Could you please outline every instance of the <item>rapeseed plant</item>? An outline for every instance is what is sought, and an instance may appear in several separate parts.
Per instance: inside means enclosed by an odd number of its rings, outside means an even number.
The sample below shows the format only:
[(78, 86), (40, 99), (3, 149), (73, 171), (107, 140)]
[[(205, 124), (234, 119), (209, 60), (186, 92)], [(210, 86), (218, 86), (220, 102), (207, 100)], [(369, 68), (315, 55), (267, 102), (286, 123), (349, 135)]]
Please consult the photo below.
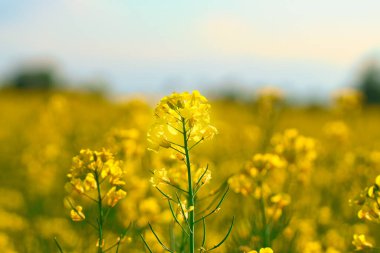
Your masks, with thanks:
[[(287, 209), (291, 203), (291, 194), (298, 198), (298, 191), (293, 192), (292, 184), (300, 181), (305, 182), (306, 178), (309, 174), (316, 157), (315, 142), (312, 138), (305, 137), (299, 134), (296, 129), (288, 129), (282, 134), (276, 134), (272, 137), (270, 150), (271, 148), (274, 153), (255, 154), (246, 164), (243, 170), (229, 178), (228, 183), (234, 192), (240, 194), (249, 201), (252, 201), (252, 213), (243, 215), (254, 215), (242, 224), (239, 231), (240, 235), (235, 237), (236, 242), (244, 252), (246, 248), (272, 247), (275, 239), (279, 236), (290, 232), (289, 224), (290, 220), (290, 216)], [(291, 242), (295, 237), (294, 233), (288, 237)]]
[[(115, 159), (113, 154), (109, 151), (104, 149), (100, 151), (94, 151), (87, 149), (82, 149), (78, 155), (74, 157), (72, 167), (70, 171), (67, 175), (69, 181), (65, 186), (70, 195), (65, 199), (65, 203), (70, 209), (70, 217), (75, 222), (79, 222), (84, 221), (96, 230), (98, 234), (98, 238), (96, 245), (98, 253), (103, 253), (115, 248), (117, 252), (125, 233), (123, 232), (114, 244), (106, 248), (104, 232), (104, 225), (108, 215), (111, 210), (121, 199), (125, 198), (126, 194), (122, 187), (125, 185), (124, 176), (125, 172), (121, 169), (121, 161)], [(75, 204), (80, 201), (86, 204), (85, 200), (95, 204), (97, 211), (96, 223), (85, 214), (87, 210), (80, 204)], [(87, 209), (93, 208), (90, 204)]]
[[(380, 224), (380, 175), (378, 175), (375, 180), (374, 184), (366, 188), (362, 191), (358, 197), (354, 202), (361, 207), (357, 214), (358, 218), (364, 220), (375, 223)], [(371, 248), (375, 248), (373, 244), (367, 241), (365, 234), (354, 234), (352, 243), (357, 251), (364, 250)]]
[[(195, 251), (204, 252), (208, 252), (219, 248), (225, 241), (229, 235), (232, 229), (233, 221), (226, 235), (220, 242), (209, 247), (206, 242), (206, 219), (219, 211), (220, 207), (226, 196), (228, 189), (224, 192), (218, 203), (215, 207), (208, 210), (207, 206), (203, 206), (198, 204), (200, 190), (204, 185), (208, 184), (211, 178), (211, 173), (208, 166), (199, 166), (193, 162), (190, 155), (194, 148), (203, 142), (213, 138), (217, 133), (217, 129), (210, 124), (210, 105), (205, 97), (201, 95), (197, 90), (190, 93), (186, 92), (180, 93), (174, 93), (162, 99), (155, 109), (155, 121), (148, 133), (149, 149), (157, 152), (161, 149), (167, 149), (172, 151), (171, 155), (179, 162), (179, 166), (174, 167), (170, 169), (160, 168), (154, 170), (151, 180), (152, 185), (166, 198), (172, 215), (174, 220), (181, 230), (182, 236), (182, 240), (178, 247), (180, 252), (185, 252), (194, 253)], [(149, 224), (151, 230), (164, 250), (171, 252), (177, 252), (176, 245), (172, 242), (176, 239), (172, 237), (171, 247), (165, 245), (159, 237), (151, 225)], [(196, 241), (197, 223), (203, 224), (203, 238), (200, 244)], [(163, 186), (171, 186), (176, 196), (172, 196), (163, 190)], [(143, 240), (150, 253), (152, 251), (142, 235)], [(185, 250), (186, 243), (188, 250)], [(202, 206), (203, 210), (199, 210)]]

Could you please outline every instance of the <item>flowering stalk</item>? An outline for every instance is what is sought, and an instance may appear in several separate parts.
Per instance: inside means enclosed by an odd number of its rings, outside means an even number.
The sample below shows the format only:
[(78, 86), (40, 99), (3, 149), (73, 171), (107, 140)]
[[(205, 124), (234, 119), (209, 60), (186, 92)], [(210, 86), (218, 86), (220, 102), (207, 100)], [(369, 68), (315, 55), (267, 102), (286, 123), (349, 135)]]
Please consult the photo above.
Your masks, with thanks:
[[(206, 218), (216, 213), (219, 209), (228, 191), (228, 188), (215, 208), (210, 211), (212, 205), (198, 213), (203, 215), (196, 219), (196, 197), (201, 187), (208, 183), (211, 178), (211, 173), (208, 169), (208, 165), (204, 168), (194, 169), (195, 165), (191, 163), (190, 156), (191, 150), (199, 144), (208, 139), (211, 139), (217, 132), (216, 128), (209, 124), (210, 119), (209, 112), (210, 106), (206, 98), (202, 96), (199, 92), (195, 91), (191, 94), (186, 92), (180, 94), (174, 93), (167, 97), (163, 98), (155, 110), (156, 121), (148, 133), (149, 149), (156, 151), (162, 148), (173, 150), (175, 156), (181, 164), (170, 170), (164, 168), (153, 171), (154, 175), (151, 179), (153, 186), (167, 199), (171, 213), (175, 222), (181, 228), (182, 236), (187, 236), (186, 240), (182, 240), (181, 250), (188, 243), (188, 253), (193, 253), (199, 250), (201, 253), (211, 251), (221, 246), (230, 234), (233, 225), (233, 221), (225, 237), (218, 243), (207, 249), (206, 246)], [(195, 224), (202, 221), (203, 227), (203, 237), (201, 246), (196, 244), (195, 237)], [(177, 252), (174, 248), (176, 245), (172, 243), (171, 248), (167, 247), (159, 237), (150, 224), (149, 225), (150, 229), (163, 249), (169, 252)], [(163, 188), (158, 187), (162, 184), (172, 187), (176, 191), (175, 198), (164, 192)], [(178, 178), (173, 175), (187, 175), (187, 183), (182, 177)], [(184, 194), (187, 201), (181, 201), (180, 194)], [(151, 251), (145, 239), (142, 237), (144, 243), (149, 251)], [(176, 211), (172, 204), (174, 201), (178, 206)], [(175, 240), (172, 233), (171, 238)]]
[[(96, 245), (98, 253), (105, 253), (115, 247), (117, 251), (124, 233), (119, 237), (117, 243), (108, 248), (104, 249), (105, 244), (104, 240), (103, 227), (105, 219), (109, 211), (122, 199), (126, 196), (126, 192), (121, 188), (125, 184), (124, 179), (125, 173), (120, 165), (120, 161), (114, 159), (114, 155), (107, 150), (93, 151), (87, 149), (81, 150), (79, 155), (73, 158), (73, 164), (69, 174), (67, 175), (69, 180), (66, 187), (70, 195), (66, 198), (66, 202), (71, 209), (70, 214), (72, 220), (76, 222), (84, 221), (97, 231), (98, 237)], [(97, 211), (96, 224), (87, 218), (84, 212), (84, 208), (80, 205), (74, 205), (74, 199), (79, 200), (80, 197), (88, 199), (96, 204)], [(108, 206), (107, 214), (105, 216), (104, 209)]]
[[(354, 202), (361, 207), (357, 214), (358, 218), (380, 224), (380, 175), (378, 175), (375, 180), (374, 184), (364, 189)], [(354, 234), (352, 243), (355, 247), (355, 251), (363, 251), (377, 250), (372, 243), (368, 242), (364, 234)]]
[(95, 174), (95, 179), (97, 187), (97, 193), (98, 201), (97, 199), (98, 209), (98, 245), (98, 253), (103, 253), (102, 247), (103, 245), (103, 215), (104, 215), (102, 203), (102, 198), (100, 188), (99, 173), (97, 169), (94, 174)]
[(194, 201), (194, 190), (193, 190), (191, 169), (190, 158), (188, 144), (188, 140), (185, 120), (186, 119), (182, 118), (183, 133), (184, 143), (184, 148), (186, 160), (186, 164), (188, 177), (188, 193), (189, 211), (190, 209), (189, 216), (189, 220), (190, 232), (189, 239), (190, 247), (189, 245), (190, 253), (194, 253), (195, 247), (194, 236), (195, 238), (194, 221), (195, 204)]

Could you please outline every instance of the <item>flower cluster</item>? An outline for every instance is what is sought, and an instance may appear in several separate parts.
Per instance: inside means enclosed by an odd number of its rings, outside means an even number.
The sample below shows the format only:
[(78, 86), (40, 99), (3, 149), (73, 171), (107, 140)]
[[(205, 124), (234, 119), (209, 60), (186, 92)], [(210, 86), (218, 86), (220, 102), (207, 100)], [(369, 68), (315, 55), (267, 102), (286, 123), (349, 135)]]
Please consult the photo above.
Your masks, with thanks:
[(279, 156), (275, 154), (270, 153), (260, 154), (260, 153), (254, 155), (251, 160), (248, 161), (243, 171), (231, 177), (228, 181), (231, 188), (235, 193), (239, 193), (245, 196), (249, 195), (253, 195), (255, 198), (259, 199), (261, 196), (261, 194), (267, 197), (270, 192), (270, 187), (266, 184), (265, 179), (268, 175), (268, 173), (274, 170), (278, 170), (284, 168), (286, 165), (286, 161)]
[(298, 179), (302, 182), (306, 180), (309, 173), (312, 167), (317, 156), (316, 147), (316, 143), (314, 139), (304, 136), (299, 133), (297, 129), (286, 129), (283, 134), (276, 134), (272, 139), (272, 144), (274, 148), (274, 152), (285, 159), (288, 165), (287, 167), (290, 172), (298, 174)]
[(359, 251), (371, 248), (373, 248), (373, 244), (367, 241), (367, 239), (364, 234), (354, 234), (352, 243), (354, 246), (356, 251)]
[(373, 222), (380, 223), (380, 175), (378, 175), (375, 180), (375, 183), (371, 186), (366, 188), (359, 197), (356, 201), (356, 205), (357, 203), (361, 208), (358, 213), (358, 218), (363, 219)]
[(250, 253), (272, 253), (274, 252), (271, 248), (267, 247), (266, 248), (262, 248), (258, 251), (254, 250), (247, 252)]
[[(99, 201), (105, 201), (106, 204), (111, 207), (115, 206), (118, 202), (126, 196), (126, 192), (121, 188), (125, 183), (123, 178), (124, 176), (124, 172), (120, 166), (120, 161), (114, 159), (114, 155), (107, 150), (104, 149), (100, 151), (92, 151), (88, 149), (82, 149), (79, 154), (73, 158), (72, 168), (67, 176), (69, 180), (69, 182), (66, 187), (69, 192), (72, 193), (72, 197), (78, 194), (92, 200)], [(75, 207), (70, 201), (71, 211), (71, 217), (73, 221), (81, 221), (86, 218), (82, 211), (83, 207), (79, 205)]]
[[(217, 132), (217, 130), (214, 126), (210, 125), (210, 117), (209, 115), (210, 105), (205, 97), (201, 95), (198, 91), (194, 91), (191, 94), (187, 92), (179, 93), (174, 93), (162, 99), (155, 110), (156, 121), (148, 133), (148, 141), (150, 145), (150, 149), (157, 151), (160, 147), (167, 148), (173, 147), (173, 142), (179, 142), (180, 138), (183, 138), (183, 134), (187, 135), (188, 141), (198, 142), (212, 138)], [(184, 133), (184, 128), (188, 132)]]
[(264, 115), (268, 115), (272, 113), (273, 113), (274, 109), (284, 101), (284, 95), (283, 93), (280, 89), (272, 87), (266, 87), (268, 88), (263, 88), (257, 91), (257, 103), (259, 111), (260, 114)]
[(356, 90), (352, 89), (343, 89), (334, 93), (333, 96), (335, 107), (338, 112), (345, 113), (352, 113), (352, 112), (360, 109), (362, 105), (363, 101), (363, 94), (360, 92)]
[(345, 122), (341, 121), (331, 121), (333, 122), (328, 122), (324, 127), (324, 132), (326, 136), (330, 139), (334, 141), (338, 144), (344, 144), (348, 141), (350, 133), (350, 130)]
[[(378, 175), (375, 180), (374, 184), (364, 189), (360, 194), (353, 202), (360, 206), (360, 210), (358, 211), (357, 216), (361, 219), (380, 224), (380, 175)], [(359, 251), (368, 249), (373, 248), (373, 244), (367, 241), (365, 234), (354, 234), (352, 243), (355, 247), (355, 250)]]
[(113, 147), (112, 151), (118, 154), (120, 154), (125, 158), (129, 160), (139, 157), (143, 154), (145, 149), (140, 143), (140, 133), (137, 129), (133, 128), (127, 129), (120, 129), (116, 128), (111, 131), (108, 135), (108, 140), (109, 146)]

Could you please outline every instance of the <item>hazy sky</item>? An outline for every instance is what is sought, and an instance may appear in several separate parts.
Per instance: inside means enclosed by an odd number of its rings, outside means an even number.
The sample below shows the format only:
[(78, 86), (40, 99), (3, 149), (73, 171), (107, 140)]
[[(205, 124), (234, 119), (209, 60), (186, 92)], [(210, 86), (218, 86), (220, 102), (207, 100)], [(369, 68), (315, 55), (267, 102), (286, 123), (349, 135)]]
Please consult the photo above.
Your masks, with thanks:
[(238, 83), (243, 87), (252, 87), (266, 83), (282, 87), (291, 93), (324, 95), (336, 88), (348, 84), (360, 63), (380, 49), (380, 1), (370, 0), (235, 0), (206, 0), (202, 1), (174, 0), (28, 0), (0, 0), (0, 74), (6, 73), (22, 62), (45, 61), (54, 62), (64, 74), (74, 80), (84, 81), (99, 78), (108, 81), (114, 91), (129, 92), (167, 92), (171, 90), (218, 88), (222, 84)]

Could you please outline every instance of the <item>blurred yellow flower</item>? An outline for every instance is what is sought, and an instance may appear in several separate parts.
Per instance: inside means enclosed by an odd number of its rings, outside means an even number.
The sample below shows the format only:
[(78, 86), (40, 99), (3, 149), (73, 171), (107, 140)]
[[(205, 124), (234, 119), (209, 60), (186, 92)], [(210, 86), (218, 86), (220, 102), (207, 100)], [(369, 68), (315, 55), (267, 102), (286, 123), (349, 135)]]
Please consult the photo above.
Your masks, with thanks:
[(126, 194), (126, 193), (124, 190), (120, 189), (116, 190), (116, 186), (113, 186), (107, 193), (105, 198), (106, 200), (107, 205), (111, 207), (114, 207), (121, 199), (125, 198)]
[(77, 206), (73, 209), (70, 211), (70, 216), (72, 220), (77, 222), (81, 221), (85, 219), (85, 216), (83, 212), (82, 213), (83, 207), (78, 205), (79, 206)]
[(357, 251), (366, 249), (374, 247), (373, 246), (373, 244), (367, 241), (366, 236), (363, 234), (354, 234), (352, 243), (355, 247), (355, 251), (356, 249)]

